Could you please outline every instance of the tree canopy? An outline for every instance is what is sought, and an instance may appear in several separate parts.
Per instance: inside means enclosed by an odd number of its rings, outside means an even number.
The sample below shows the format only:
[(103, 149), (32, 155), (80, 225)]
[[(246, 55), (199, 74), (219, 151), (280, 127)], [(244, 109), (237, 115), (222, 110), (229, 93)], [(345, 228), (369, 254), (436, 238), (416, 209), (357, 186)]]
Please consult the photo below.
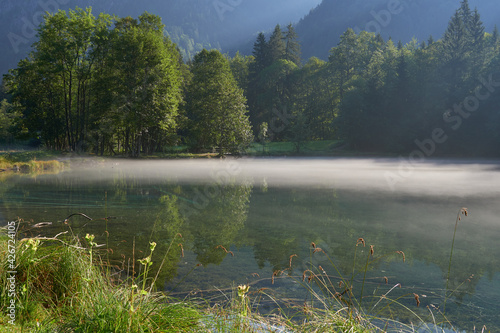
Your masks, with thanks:
[(245, 148), (253, 139), (247, 113), (246, 101), (242, 89), (238, 87), (237, 83), (232, 74), (228, 60), (218, 51), (214, 50), (210, 51), (204, 50), (195, 56), (191, 69), (193, 76), (192, 80), (187, 90), (187, 110), (188, 116), (191, 121), (190, 128), (190, 136), (193, 140), (192, 144), (199, 149), (216, 149), (222, 155), (229, 152), (236, 153)]

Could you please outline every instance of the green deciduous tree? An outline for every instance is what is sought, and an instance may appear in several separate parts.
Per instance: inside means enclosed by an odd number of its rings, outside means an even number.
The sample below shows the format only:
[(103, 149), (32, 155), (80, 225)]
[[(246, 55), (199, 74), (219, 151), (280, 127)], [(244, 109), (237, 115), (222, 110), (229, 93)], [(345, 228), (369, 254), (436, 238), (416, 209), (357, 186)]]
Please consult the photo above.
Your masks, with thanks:
[(38, 40), (33, 46), (33, 51), (28, 58), (20, 61), (17, 69), (11, 71), (7, 78), (7, 82), (12, 92), (14, 101), (23, 109), (25, 126), (32, 137), (41, 136), (47, 146), (58, 149), (81, 150), (85, 149), (87, 140), (91, 115), (94, 111), (91, 106), (93, 74), (99, 61), (103, 54), (99, 52), (101, 37), (107, 32), (111, 22), (111, 17), (103, 14), (96, 18), (92, 14), (91, 9), (78, 9), (67, 12), (62, 11), (52, 14), (47, 14), (38, 30)]
[(162, 146), (169, 143), (169, 137), (175, 134), (179, 103), (182, 99), (181, 90), (181, 77), (179, 67), (179, 55), (177, 50), (170, 40), (163, 35), (163, 26), (160, 17), (145, 13), (139, 17), (138, 21), (128, 18), (119, 21), (116, 26), (112, 47), (113, 85), (115, 87), (113, 103), (113, 122), (122, 139), (125, 151), (133, 156), (138, 156), (141, 152), (150, 153), (160, 150)]
[(292, 103), (293, 126), (291, 130), (300, 129), (302, 138), (306, 134), (308, 135), (301, 140), (324, 140), (334, 138), (334, 127), (333, 123), (336, 116), (335, 102), (338, 97), (338, 94), (332, 81), (328, 67), (328, 63), (317, 58), (311, 58), (306, 64), (292, 75), (293, 84)]
[(238, 51), (235, 56), (230, 60), (230, 65), (231, 71), (234, 77), (237, 82), (239, 87), (243, 89), (245, 96), (247, 95), (249, 83), (250, 67), (253, 62), (255, 58), (252, 56), (242, 56)]
[(246, 147), (253, 138), (247, 114), (246, 100), (231, 72), (228, 60), (218, 51), (214, 50), (210, 51), (204, 50), (195, 56), (192, 66), (193, 77), (188, 89), (186, 100), (187, 113), (191, 123), (190, 137), (193, 141), (192, 143), (196, 148), (204, 150), (211, 149), (216, 149), (221, 156), (229, 152), (237, 153)]
[(175, 132), (178, 105), (182, 99), (179, 54), (174, 44), (164, 37), (161, 19), (157, 16), (145, 13), (136, 20), (129, 18), (118, 20), (114, 29), (110, 29), (114, 18), (104, 14), (94, 17), (90, 8), (77, 10), (61, 11), (45, 16), (38, 33), (39, 40), (35, 44), (30, 57), (19, 62), (18, 68), (12, 71), (6, 81), (13, 94), (13, 101), (22, 108), (24, 126), (32, 137), (41, 136), (47, 146), (58, 149), (115, 153), (115, 149), (124, 151), (134, 156), (159, 150)]
[(17, 112), (13, 105), (8, 102), (7, 99), (3, 99), (0, 103), (0, 143), (12, 143), (15, 135), (15, 130), (21, 115)]

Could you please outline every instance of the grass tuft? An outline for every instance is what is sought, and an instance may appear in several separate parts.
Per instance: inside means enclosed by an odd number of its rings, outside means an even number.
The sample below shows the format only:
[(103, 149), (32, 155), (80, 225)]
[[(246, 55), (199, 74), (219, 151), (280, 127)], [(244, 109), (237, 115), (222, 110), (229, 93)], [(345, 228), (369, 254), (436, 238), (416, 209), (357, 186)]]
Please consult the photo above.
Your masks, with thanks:
[[(142, 289), (138, 290), (135, 279), (120, 281), (107, 274), (102, 264), (91, 259), (93, 240), (91, 235), (86, 236), (91, 248), (85, 248), (76, 237), (67, 241), (60, 234), (52, 238), (37, 238), (21, 239), (16, 242), (16, 317), (15, 326), (8, 324), (9, 332), (28, 330), (38, 332), (52, 331), (73, 332), (178, 332), (187, 331), (197, 326), (200, 316), (198, 311), (195, 307), (167, 297), (161, 293), (149, 292), (144, 283)], [(0, 284), (7, 287), (9, 274), (8, 243), (9, 239), (4, 231), (0, 237)], [(7, 292), (8, 288), (0, 288), (0, 309), (4, 316), (0, 322), (7, 323), (6, 309), (11, 299)], [(140, 276), (145, 282), (148, 276)]]

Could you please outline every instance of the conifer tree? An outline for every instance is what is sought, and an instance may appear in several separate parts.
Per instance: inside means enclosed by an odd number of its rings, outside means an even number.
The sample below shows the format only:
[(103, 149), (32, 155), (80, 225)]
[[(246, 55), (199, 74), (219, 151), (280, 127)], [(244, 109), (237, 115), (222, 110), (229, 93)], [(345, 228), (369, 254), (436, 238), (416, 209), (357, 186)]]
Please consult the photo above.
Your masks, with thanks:
[(442, 41), (442, 51), (443, 53), (441, 58), (443, 62), (443, 79), (449, 94), (449, 103), (455, 103), (460, 100), (461, 96), (460, 90), (465, 77), (466, 78), (468, 49), (469, 38), (459, 9), (457, 10), (451, 19)]
[(300, 44), (298, 40), (298, 36), (292, 24), (289, 24), (285, 33), (284, 39), (285, 43), (285, 50), (284, 59), (290, 61), (294, 63), (299, 67), (301, 63), (301, 51)]
[(258, 75), (263, 69), (270, 65), (269, 56), (269, 48), (264, 33), (259, 33), (253, 48), (253, 52), (254, 60), (250, 68), (250, 74), (254, 76)]
[(351, 79), (355, 72), (356, 68), (359, 64), (361, 60), (359, 40), (354, 31), (350, 28), (340, 37), (340, 41), (337, 47), (332, 48), (329, 59), (330, 67), (336, 79), (335, 81), (338, 86), (338, 90), (341, 100), (343, 97), (346, 83)]
[(459, 7), (458, 12), (463, 22), (466, 29), (468, 29), (470, 26), (472, 19), (472, 12), (469, 5), (468, 0), (462, 0), (460, 4), (460, 9)]
[(497, 45), (500, 40), (500, 36), (499, 32), (498, 27), (499, 26), (495, 25), (492, 35), (492, 43), (493, 45)]
[(269, 63), (272, 64), (276, 61), (284, 58), (285, 54), (286, 46), (284, 41), (284, 37), (279, 23), (275, 28), (269, 40), (268, 47), (269, 53)]

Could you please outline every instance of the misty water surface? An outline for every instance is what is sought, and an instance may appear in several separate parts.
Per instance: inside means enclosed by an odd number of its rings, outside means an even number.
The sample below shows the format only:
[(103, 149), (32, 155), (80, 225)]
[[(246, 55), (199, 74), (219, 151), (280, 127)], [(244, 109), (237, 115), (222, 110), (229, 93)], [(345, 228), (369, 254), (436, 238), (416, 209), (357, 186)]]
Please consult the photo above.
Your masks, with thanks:
[[(246, 159), (158, 161), (130, 161), (122, 160), (86, 162), (58, 175), (2, 175), (0, 213), (5, 221), (22, 217), (32, 223), (53, 222), (43, 230), (25, 228), (25, 235), (60, 232), (69, 229), (62, 222), (68, 215), (79, 212), (95, 218), (114, 217), (107, 222), (87, 220), (78, 215), (69, 220), (74, 234), (94, 233), (99, 243), (105, 243), (105, 229), (109, 230), (113, 261), (119, 266), (124, 264), (123, 258), (131, 258), (134, 241), (137, 256), (146, 255), (151, 239), (159, 243), (155, 265), (173, 243), (160, 287), (179, 296), (194, 290), (200, 295), (216, 299), (236, 285), (251, 282), (252, 289), (267, 288), (280, 297), (301, 304), (309, 297), (299, 283), (301, 274), (307, 269), (321, 265), (331, 276), (339, 276), (322, 252), (311, 255), (311, 241), (325, 251), (346, 278), (352, 273), (355, 250), (358, 258), (354, 268), (356, 272), (363, 271), (370, 245), (374, 246), (374, 258), (385, 256), (371, 265), (365, 295), (381, 295), (400, 282), (403, 287), (390, 293), (394, 298), (405, 295), (401, 302), (429, 320), (428, 306), (443, 307), (452, 238), (457, 214), (461, 207), (468, 207), (469, 217), (462, 216), (458, 226), (448, 288), (453, 294), (447, 305), (447, 317), (460, 328), (468, 330), (486, 324), (489, 329), (499, 328), (500, 264), (498, 255), (500, 231), (499, 217), (500, 165), (497, 161), (454, 161), (437, 160), (411, 165), (399, 159)], [(397, 316), (403, 321), (416, 321), (404, 310)], [(365, 238), (368, 247), (355, 246), (359, 237)], [(421, 305), (417, 308), (412, 293), (420, 294)], [(273, 303), (262, 302), (263, 311), (272, 309)], [(404, 251), (406, 262), (395, 251)], [(363, 275), (357, 274), (354, 280), (360, 283)], [(272, 281), (273, 272), (282, 272)], [(294, 254), (292, 267), (290, 271), (290, 256)], [(300, 277), (296, 281), (287, 275)]]

